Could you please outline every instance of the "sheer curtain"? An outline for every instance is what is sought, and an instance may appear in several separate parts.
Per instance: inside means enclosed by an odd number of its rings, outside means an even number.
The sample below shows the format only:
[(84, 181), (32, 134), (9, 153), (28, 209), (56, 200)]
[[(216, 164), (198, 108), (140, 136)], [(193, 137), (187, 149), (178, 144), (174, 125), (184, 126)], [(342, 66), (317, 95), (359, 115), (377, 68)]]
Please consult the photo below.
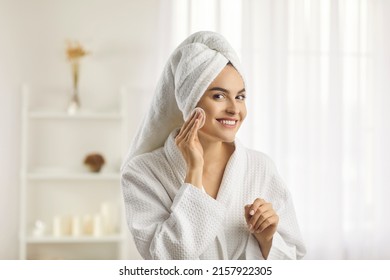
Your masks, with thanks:
[(306, 259), (390, 259), (390, 245), (386, 242), (390, 233), (390, 206), (389, 169), (390, 117), (390, 42), (388, 34), (390, 1), (378, 0), (212, 0), (194, 0), (171, 0), (161, 13), (161, 32), (166, 33), (163, 57), (167, 57), (170, 51), (189, 34), (201, 30), (212, 30), (222, 33), (239, 53), (245, 69), (248, 96), (247, 103), (249, 115), (239, 137), (248, 146), (266, 153), (275, 161), (293, 196), (302, 232), (308, 248)]

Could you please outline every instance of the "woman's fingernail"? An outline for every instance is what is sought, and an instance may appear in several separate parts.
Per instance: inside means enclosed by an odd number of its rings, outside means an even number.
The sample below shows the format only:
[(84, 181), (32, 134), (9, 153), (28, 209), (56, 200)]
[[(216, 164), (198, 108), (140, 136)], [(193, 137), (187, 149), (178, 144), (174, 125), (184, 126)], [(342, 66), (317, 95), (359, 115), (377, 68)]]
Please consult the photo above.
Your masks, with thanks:
[(248, 226), (248, 230), (250, 230), (251, 232), (252, 226), (250, 223)]
[(252, 209), (249, 213), (252, 217), (255, 213), (256, 212)]

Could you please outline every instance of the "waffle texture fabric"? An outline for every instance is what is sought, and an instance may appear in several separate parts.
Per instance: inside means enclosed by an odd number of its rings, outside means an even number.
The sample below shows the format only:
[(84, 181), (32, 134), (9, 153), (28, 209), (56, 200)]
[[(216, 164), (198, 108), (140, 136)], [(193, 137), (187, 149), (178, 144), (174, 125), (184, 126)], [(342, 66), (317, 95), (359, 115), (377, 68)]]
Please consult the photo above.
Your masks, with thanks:
[(138, 250), (144, 259), (263, 259), (258, 243), (248, 230), (244, 215), (244, 206), (251, 203), (257, 198), (262, 198), (272, 203), (280, 219), (277, 231), (274, 236), (268, 259), (300, 259), (305, 255), (305, 249), (296, 218), (291, 195), (279, 175), (271, 159), (262, 153), (245, 148), (236, 139), (235, 150), (226, 167), (221, 185), (216, 200), (197, 187), (184, 183), (186, 172), (186, 163), (175, 143), (174, 138), (178, 133), (175, 129), (169, 136), (163, 147), (135, 157), (123, 167), (121, 182), (125, 204), (127, 222)]

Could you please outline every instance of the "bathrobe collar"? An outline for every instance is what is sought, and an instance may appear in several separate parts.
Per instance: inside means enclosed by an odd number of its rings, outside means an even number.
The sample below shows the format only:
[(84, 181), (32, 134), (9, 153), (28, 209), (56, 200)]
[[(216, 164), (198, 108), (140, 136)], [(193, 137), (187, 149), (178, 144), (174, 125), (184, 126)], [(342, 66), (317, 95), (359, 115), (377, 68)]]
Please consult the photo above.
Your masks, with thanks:
[[(235, 192), (242, 184), (244, 180), (247, 161), (245, 159), (245, 149), (237, 138), (234, 142), (235, 150), (231, 156), (226, 166), (219, 191), (216, 199), (224, 204), (228, 204)], [(165, 154), (174, 174), (179, 181), (180, 182), (184, 183), (186, 172), (186, 164), (185, 160), (177, 146), (176, 147), (175, 139), (179, 129), (174, 129), (167, 139), (164, 146)]]

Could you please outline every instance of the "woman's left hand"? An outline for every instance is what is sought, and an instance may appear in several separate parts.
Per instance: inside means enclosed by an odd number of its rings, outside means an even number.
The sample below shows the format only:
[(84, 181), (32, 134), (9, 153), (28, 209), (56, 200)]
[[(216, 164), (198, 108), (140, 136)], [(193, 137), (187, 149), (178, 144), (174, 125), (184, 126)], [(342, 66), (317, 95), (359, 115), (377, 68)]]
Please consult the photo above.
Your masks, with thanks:
[(279, 217), (273, 208), (271, 203), (268, 202), (263, 199), (258, 198), (250, 205), (245, 205), (245, 216), (246, 222), (248, 226), (249, 231), (254, 235), (258, 242), (267, 242), (271, 241), (277, 229)]

